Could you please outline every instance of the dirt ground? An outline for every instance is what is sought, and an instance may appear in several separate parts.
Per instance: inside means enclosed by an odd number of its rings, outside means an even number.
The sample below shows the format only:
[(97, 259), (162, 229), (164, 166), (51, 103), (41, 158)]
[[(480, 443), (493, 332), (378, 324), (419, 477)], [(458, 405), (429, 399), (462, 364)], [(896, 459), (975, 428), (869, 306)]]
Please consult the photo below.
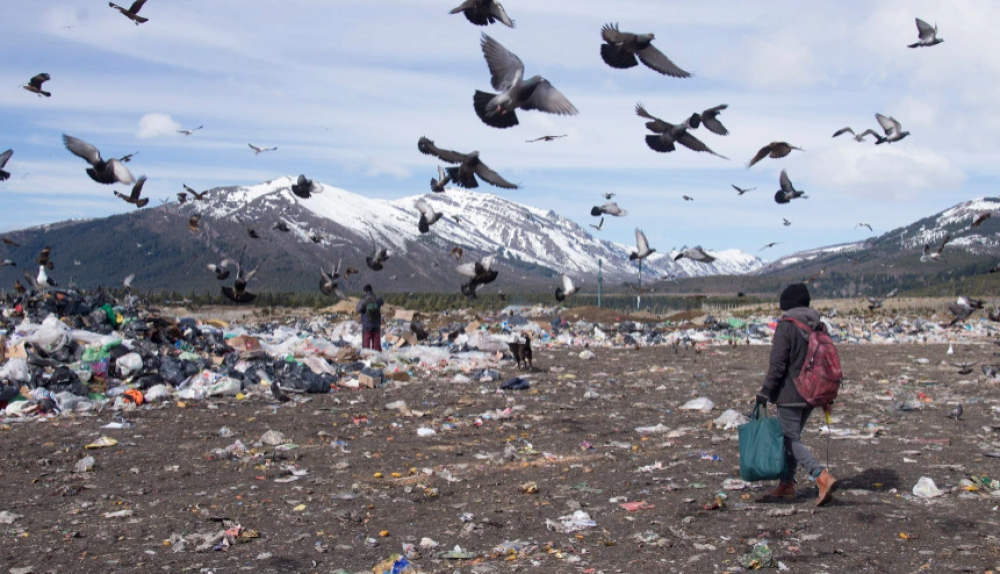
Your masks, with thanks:
[[(999, 387), (978, 371), (966, 376), (942, 360), (996, 363), (992, 346), (958, 345), (950, 358), (942, 346), (841, 346), (847, 381), (834, 415), (834, 430), (854, 433), (829, 441), (830, 468), (843, 484), (833, 505), (816, 510), (814, 486), (800, 475), (800, 498), (793, 503), (757, 503), (764, 486), (723, 492), (723, 480), (739, 477), (737, 431), (715, 428), (709, 423), (729, 407), (745, 413), (766, 368), (768, 347), (717, 347), (700, 352), (666, 349), (596, 350), (596, 360), (580, 360), (580, 349), (536, 349), (531, 391), (497, 393), (498, 383), (452, 383), (450, 377), (417, 373), (411, 382), (384, 388), (305, 397), (280, 405), (261, 393), (246, 398), (144, 407), (125, 415), (135, 429), (101, 430), (116, 418), (112, 412), (58, 418), (50, 422), (4, 425), (0, 435), (0, 510), (21, 516), (1, 526), (1, 570), (31, 567), (35, 573), (187, 572), (204, 573), (370, 572), (374, 565), (427, 536), (440, 545), (413, 562), (424, 572), (676, 573), (739, 572), (738, 558), (757, 541), (767, 540), (775, 558), (793, 572), (985, 572), (1000, 566), (1000, 498), (959, 489), (960, 480), (976, 476), (1000, 477), (998, 460), (983, 455), (1000, 450)], [(198, 551), (180, 537), (225, 529), (224, 518), (258, 533), (224, 551)], [(598, 526), (569, 534), (550, 530), (545, 525), (577, 510), (586, 511)], [(220, 460), (212, 453), (238, 440), (262, 455), (250, 461)], [(817, 415), (804, 437), (818, 459), (827, 460), (827, 442)], [(910, 492), (921, 476), (931, 477), (946, 495), (932, 500), (917, 499)], [(283, 433), (297, 448), (285, 450), (253, 445), (269, 429)], [(717, 406), (711, 414), (681, 411), (678, 407), (695, 396), (709, 397)], [(514, 539), (528, 542), (528, 549), (516, 555), (493, 555), (493, 547)], [(920, 411), (898, 412), (892, 397), (922, 400)], [(398, 399), (425, 415), (408, 417), (383, 406)], [(103, 435), (118, 439), (117, 446), (93, 450), (83, 448)], [(663, 424), (674, 433), (641, 436), (635, 428)], [(75, 473), (74, 465), (87, 454), (97, 459), (91, 472)], [(473, 560), (436, 557), (457, 547), (477, 555)], [(945, 417), (958, 401), (965, 405), (962, 421)], [(628, 512), (621, 502), (647, 502), (652, 508)], [(705, 510), (721, 491), (728, 496), (721, 509)], [(539, 492), (525, 495), (520, 486), (533, 481)], [(418, 437), (420, 427), (436, 429), (436, 437)], [(504, 377), (516, 376), (514, 365), (503, 364)], [(510, 419), (495, 414), (510, 408)]]

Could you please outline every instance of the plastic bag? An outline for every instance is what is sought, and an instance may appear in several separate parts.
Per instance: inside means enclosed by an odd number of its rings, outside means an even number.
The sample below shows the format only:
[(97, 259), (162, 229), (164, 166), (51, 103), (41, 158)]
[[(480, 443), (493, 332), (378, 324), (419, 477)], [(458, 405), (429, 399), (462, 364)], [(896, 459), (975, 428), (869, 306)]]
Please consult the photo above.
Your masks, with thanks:
[(709, 399), (705, 397), (699, 397), (688, 402), (681, 406), (679, 410), (696, 410), (708, 414), (716, 405)]
[(138, 353), (132, 352), (124, 355), (117, 359), (116, 363), (118, 371), (123, 378), (127, 377), (136, 372), (140, 371), (143, 367), (142, 357)]
[(736, 411), (731, 409), (725, 411), (722, 415), (713, 421), (714, 425), (721, 427), (726, 430), (730, 430), (736, 428), (748, 422), (747, 417)]
[(913, 495), (922, 498), (935, 498), (943, 495), (942, 491), (938, 489), (934, 481), (930, 478), (925, 476), (920, 478), (916, 485), (913, 488)]
[(784, 445), (784, 438), (778, 419), (774, 417), (767, 417), (767, 411), (758, 404), (754, 409), (751, 421), (739, 427), (740, 478), (747, 482), (752, 482), (778, 479), (787, 472), (787, 468)]
[(14, 358), (9, 360), (0, 370), (0, 380), (5, 380), (22, 382), (26, 382), (30, 380), (31, 376), (26, 360), (18, 358)]
[(145, 400), (148, 402), (157, 402), (168, 397), (170, 392), (167, 386), (160, 384), (162, 385), (156, 385), (148, 389), (145, 394)]

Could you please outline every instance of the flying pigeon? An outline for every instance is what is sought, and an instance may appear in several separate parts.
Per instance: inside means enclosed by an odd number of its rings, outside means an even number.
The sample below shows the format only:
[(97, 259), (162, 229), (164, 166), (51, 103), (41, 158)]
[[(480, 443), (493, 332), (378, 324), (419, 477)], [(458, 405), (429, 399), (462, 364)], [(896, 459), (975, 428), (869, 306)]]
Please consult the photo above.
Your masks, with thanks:
[(339, 284), (338, 280), (340, 276), (339, 271), (341, 265), (339, 261), (337, 267), (333, 268), (329, 274), (322, 267), (320, 268), (321, 276), (319, 284), (320, 291), (325, 295), (330, 296), (335, 296), (339, 299), (346, 299), (345, 295), (339, 288)]
[(9, 172), (3, 170), (13, 154), (13, 150), (10, 149), (0, 154), (0, 181), (5, 181), (9, 179), (11, 175)]
[(144, 185), (147, 180), (146, 176), (144, 175), (139, 177), (132, 190), (130, 195), (125, 195), (117, 191), (113, 191), (114, 195), (122, 199), (127, 203), (133, 204), (138, 208), (143, 208), (148, 204), (149, 199), (140, 197)]
[(946, 235), (936, 252), (932, 252), (929, 244), (925, 244), (922, 255), (919, 260), (923, 263), (941, 260), (940, 259), (944, 248), (951, 239), (950, 234)]
[(277, 147), (267, 148), (263, 148), (256, 146), (252, 144), (248, 144), (251, 149), (255, 152), (255, 156), (265, 152), (274, 151), (278, 149)]
[(430, 227), (436, 223), (442, 218), (443, 214), (434, 210), (434, 209), (429, 203), (422, 199), (416, 201), (415, 206), (421, 215), (418, 224), (418, 228), (421, 234), (427, 233), (430, 231)]
[(464, 253), (464, 249), (459, 246), (454, 246), (448, 254), (453, 257), (458, 261), (463, 257)]
[(438, 166), (438, 179), (431, 179), (431, 190), (436, 193), (441, 193), (445, 192), (445, 186), (452, 181), (450, 177), (441, 166)]
[(599, 231), (603, 230), (604, 218), (602, 217), (598, 225), (590, 224), (591, 227), (598, 231)]
[(547, 135), (541, 137), (529, 140), (526, 140), (526, 143), (546, 142), (550, 142), (560, 138), (568, 137), (565, 135), (557, 135), (555, 136), (551, 135)]
[(43, 90), (41, 86), (52, 78), (49, 73), (40, 73), (31, 78), (28, 84), (22, 86), (23, 89), (36, 94), (40, 97), (51, 97), (51, 93)]
[(606, 200), (610, 201), (616, 194), (614, 193), (604, 193), (602, 194), (601, 194), (605, 199)]
[(185, 192), (178, 192), (177, 195), (178, 203), (183, 204), (187, 202), (187, 198), (188, 194)]
[[(187, 193), (191, 195), (193, 200), (202, 201), (206, 201), (209, 191), (199, 193), (185, 184), (182, 184)], [(182, 204), (186, 201), (186, 195), (184, 199), (180, 199), (182, 194), (178, 193), (178, 198)]]
[(601, 36), (605, 43), (601, 46), (601, 57), (609, 66), (619, 69), (628, 69), (638, 65), (637, 59), (651, 69), (665, 75), (677, 78), (688, 78), (692, 75), (678, 67), (664, 54), (651, 44), (656, 35), (652, 34), (636, 34), (620, 31), (617, 24), (606, 24), (602, 27)]
[(596, 206), (592, 208), (591, 215), (597, 217), (604, 215), (604, 214), (616, 217), (625, 217), (628, 213), (626, 210), (622, 209), (614, 202), (608, 202), (600, 206)]
[(208, 269), (216, 274), (216, 278), (221, 281), (228, 279), (231, 273), (227, 268), (236, 262), (229, 259), (224, 259), (218, 264), (211, 263), (206, 266)]
[(307, 179), (304, 175), (300, 175), (298, 178), (296, 183), (291, 186), (292, 193), (296, 196), (303, 199), (309, 199), (314, 194), (322, 193), (323, 189), (322, 186), (317, 185), (311, 180)]
[(930, 47), (943, 42), (945, 40), (937, 38), (937, 26), (931, 26), (926, 22), (917, 17), (915, 20), (919, 38), (918, 42), (908, 45), (909, 48)]
[(511, 28), (515, 28), (515, 22), (509, 18), (500, 2), (496, 0), (466, 0), (460, 5), (452, 10), (449, 14), (453, 14), (463, 13), (470, 22), (478, 26), (486, 26), (494, 23), (498, 21)]
[[(434, 156), (446, 162), (459, 165), (447, 168), (448, 176), (455, 185), (469, 189), (473, 189), (478, 187), (477, 177), (494, 186), (507, 189), (518, 189), (518, 186), (507, 181), (481, 161), (479, 151), (474, 151), (468, 154), (438, 148), (433, 141), (422, 136), (418, 142), (418, 148), (421, 153)], [(432, 190), (435, 186), (433, 180)]]
[(285, 233), (291, 232), (291, 229), (288, 225), (284, 220), (280, 220), (275, 223), (272, 229)]
[(375, 271), (381, 271), (385, 262), (389, 259), (389, 256), (386, 248), (379, 249), (376, 245), (372, 255), (366, 256), (366, 263), (369, 268)]
[(246, 228), (248, 233), (248, 236), (252, 239), (260, 239), (260, 236), (258, 232), (252, 227), (247, 226)]
[(4, 244), (9, 245), (16, 247), (20, 247), (20, 244), (6, 237), (0, 237), (0, 241)]
[(746, 193), (754, 190), (758, 188), (754, 187), (756, 188), (749, 188), (745, 189), (731, 184), (732, 186), (738, 193), (741, 196)]
[(776, 204), (787, 204), (793, 199), (799, 198), (808, 199), (808, 197), (804, 191), (796, 190), (789, 178), (785, 170), (782, 170), (779, 178), (780, 190), (776, 192), (775, 197)]
[(122, 14), (134, 22), (136, 26), (147, 22), (148, 18), (137, 15), (147, 0), (136, 0), (131, 6), (130, 8), (126, 9), (111, 2), (109, 2), (109, 6), (114, 9), (119, 11)]
[(557, 287), (555, 291), (555, 297), (558, 302), (562, 302), (564, 301), (578, 292), (580, 287), (578, 287), (568, 275), (562, 274), (561, 278), (562, 282), (561, 286)]
[[(974, 219), (969, 228), (977, 228), (984, 222), (992, 216), (992, 212), (984, 212), (977, 215)], [(2, 179), (2, 173), (0, 173), (0, 179)], [(0, 167), (2, 167), (2, 163), (0, 163)], [(2, 160), (1, 156), (0, 160)]]
[(714, 262), (715, 258), (704, 251), (704, 249), (700, 246), (696, 246), (692, 248), (685, 249), (673, 258), (676, 261), (683, 258), (687, 258), (697, 262), (706, 264)]
[(770, 157), (773, 159), (779, 159), (788, 156), (792, 150), (804, 151), (800, 147), (792, 146), (786, 142), (772, 142), (759, 150), (757, 154), (750, 160), (747, 166), (748, 169), (765, 158)]
[(985, 365), (985, 364), (980, 367), (984, 375), (992, 379), (996, 379), (1000, 373), (1000, 365)]
[(783, 218), (783, 225), (787, 227), (792, 225), (792, 222), (787, 219), (788, 218)]
[(885, 133), (885, 138), (873, 133), (876, 138), (876, 145), (880, 145), (886, 143), (893, 143), (901, 140), (911, 134), (907, 131), (902, 131), (901, 125), (895, 118), (876, 113), (876, 118)]
[(884, 301), (888, 299), (893, 298), (898, 294), (898, 288), (891, 291), (883, 297), (881, 298), (870, 296), (866, 298), (869, 304), (869, 310), (873, 310), (877, 309), (882, 308)]
[(682, 196), (685, 201), (694, 201), (694, 198), (691, 197), (687, 195), (684, 195)]
[(832, 137), (836, 138), (837, 137), (845, 133), (850, 133), (857, 142), (863, 142), (865, 137), (869, 135), (875, 136), (876, 140), (880, 137), (874, 130), (870, 129), (865, 131), (860, 134), (856, 134), (853, 129), (849, 127), (845, 127), (835, 132)]
[(188, 227), (190, 231), (195, 232), (199, 231), (199, 224), (202, 216), (198, 214), (194, 214), (189, 218)]
[(247, 272), (243, 262), (246, 248), (244, 248), (239, 260), (237, 268), (237, 276), (233, 287), (223, 286), (221, 289), (224, 296), (231, 301), (242, 304), (251, 303), (256, 299), (256, 295), (246, 291), (247, 286), (249, 282), (257, 272), (264, 260), (262, 259), (251, 271)]
[(857, 224), (855, 228), (856, 229), (860, 227), (864, 227), (868, 228), (870, 232), (874, 232), (870, 224), (868, 223), (863, 222), (858, 224)]
[(54, 270), (54, 262), (50, 260), (52, 248), (49, 246), (45, 246), (41, 251), (36, 261), (39, 265), (50, 270)]
[(958, 297), (957, 301), (948, 306), (948, 311), (955, 317), (948, 326), (953, 326), (958, 323), (967, 319), (977, 310), (982, 309), (982, 302), (977, 300), (971, 300), (964, 297)]
[(655, 134), (647, 135), (645, 139), (648, 147), (655, 151), (663, 153), (673, 152), (676, 148), (674, 144), (679, 143), (695, 152), (706, 152), (724, 159), (729, 159), (713, 151), (705, 144), (688, 131), (694, 127), (690, 124), (697, 114), (690, 119), (680, 124), (675, 125), (653, 116), (646, 111), (640, 102), (635, 109), (638, 116), (652, 120), (646, 123), (646, 127)]
[(126, 290), (131, 291), (132, 283), (136, 277), (136, 273), (130, 273), (123, 281), (123, 286)]
[(135, 184), (135, 179), (129, 171), (119, 160), (115, 159), (104, 161), (98, 149), (85, 141), (64, 134), (63, 139), (65, 147), (73, 154), (87, 161), (91, 167), (86, 170), (89, 177), (98, 183), (109, 185), (120, 183), (127, 185)]
[(630, 261), (634, 261), (636, 260), (641, 261), (656, 251), (656, 249), (650, 247), (647, 239), (643, 232), (638, 228), (636, 228), (635, 233), (637, 250), (631, 253), (629, 257)]
[(203, 129), (204, 125), (201, 125), (196, 128), (189, 130), (177, 130), (177, 133), (181, 134), (185, 136), (189, 136), (193, 135), (196, 131)]
[(763, 251), (763, 250), (771, 248), (779, 244), (781, 244), (781, 242), (774, 242), (767, 244), (760, 249), (759, 251)]
[(494, 282), (498, 276), (498, 271), (492, 267), (495, 259), (495, 255), (489, 255), (478, 261), (457, 266), (456, 271), (460, 274), (471, 279), (460, 287), (461, 292), (467, 299), (477, 299), (476, 291), (479, 287)]
[(17, 263), (10, 259), (5, 259), (1, 262), (0, 263), (0, 267), (14, 266), (16, 267)]
[(491, 73), (491, 82), (493, 87), (499, 94), (476, 91), (474, 95), (474, 107), (477, 114), (484, 123), (494, 128), (508, 128), (519, 124), (515, 109), (534, 110), (561, 115), (575, 115), (579, 112), (566, 97), (552, 86), (549, 81), (537, 75), (524, 80), (524, 64), (518, 57), (484, 33), (481, 40), (483, 53)]
[(729, 133), (723, 124), (717, 119), (719, 114), (724, 110), (728, 108), (728, 104), (723, 104), (703, 111), (704, 112), (694, 114), (691, 119), (691, 128), (697, 128), (703, 124), (708, 130), (718, 135), (725, 136)]

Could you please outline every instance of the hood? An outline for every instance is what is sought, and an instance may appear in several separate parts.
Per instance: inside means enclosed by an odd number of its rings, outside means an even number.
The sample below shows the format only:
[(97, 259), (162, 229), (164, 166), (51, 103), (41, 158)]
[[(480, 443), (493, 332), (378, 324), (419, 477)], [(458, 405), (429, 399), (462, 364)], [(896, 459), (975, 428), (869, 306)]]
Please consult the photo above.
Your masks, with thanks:
[[(821, 318), (819, 313), (814, 309), (806, 307), (799, 307), (787, 311), (783, 313), (782, 317), (793, 318), (807, 325), (814, 330), (821, 324)], [(809, 334), (805, 333), (800, 329), (800, 333), (805, 337), (808, 338)]]

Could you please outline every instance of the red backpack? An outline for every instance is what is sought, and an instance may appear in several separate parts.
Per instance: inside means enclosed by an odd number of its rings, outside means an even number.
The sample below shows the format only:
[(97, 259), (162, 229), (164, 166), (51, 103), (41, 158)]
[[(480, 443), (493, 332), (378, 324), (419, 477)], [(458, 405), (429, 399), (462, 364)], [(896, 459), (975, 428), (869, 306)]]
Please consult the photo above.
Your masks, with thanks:
[(831, 338), (822, 323), (814, 330), (804, 323), (795, 319), (785, 317), (783, 321), (789, 321), (810, 334), (807, 353), (801, 372), (794, 380), (796, 388), (799, 393), (808, 404), (814, 407), (824, 407), (832, 403), (837, 397), (843, 377), (839, 356), (836, 348)]

